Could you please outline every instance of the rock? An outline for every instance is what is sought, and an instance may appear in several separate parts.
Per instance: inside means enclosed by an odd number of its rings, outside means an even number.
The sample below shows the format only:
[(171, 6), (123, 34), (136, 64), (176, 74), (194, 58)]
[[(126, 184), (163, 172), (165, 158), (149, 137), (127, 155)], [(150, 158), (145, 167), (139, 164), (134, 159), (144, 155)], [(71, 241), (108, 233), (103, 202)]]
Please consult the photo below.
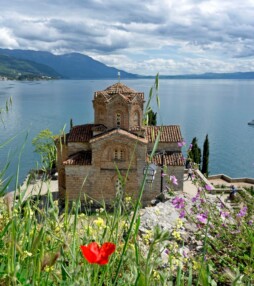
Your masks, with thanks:
[(159, 203), (162, 202), (158, 199), (154, 199), (152, 200), (151, 201), (151, 206), (155, 206)]
[(171, 199), (171, 198), (167, 191), (164, 190), (164, 191), (160, 193), (160, 194), (156, 196), (156, 199), (160, 201), (161, 202), (165, 202)]

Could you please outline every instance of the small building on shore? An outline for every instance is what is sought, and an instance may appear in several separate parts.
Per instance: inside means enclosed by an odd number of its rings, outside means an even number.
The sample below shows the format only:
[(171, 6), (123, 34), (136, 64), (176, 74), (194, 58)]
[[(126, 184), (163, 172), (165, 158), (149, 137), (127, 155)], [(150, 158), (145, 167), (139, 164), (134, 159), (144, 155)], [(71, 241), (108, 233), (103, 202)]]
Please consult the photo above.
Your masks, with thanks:
[[(151, 162), (158, 166), (153, 183), (146, 182), (142, 200), (142, 205), (148, 205), (166, 186), (166, 177), (161, 180), (161, 168), (165, 165), (169, 175), (174, 175), (178, 180), (178, 185), (172, 186), (177, 190), (183, 190), (184, 162), (181, 150), (177, 143), (183, 141), (179, 125), (161, 126), (143, 126), (144, 93), (136, 91), (119, 82), (101, 91), (95, 92), (93, 101), (94, 117), (94, 123), (75, 126), (71, 127), (69, 133), (61, 137), (57, 144), (58, 154), (57, 166), (58, 170), (59, 193), (60, 199), (76, 200), (78, 198), (89, 201), (99, 202), (103, 201), (107, 204), (111, 204), (115, 198), (118, 191), (122, 191), (125, 196), (130, 196), (135, 200), (142, 184), (144, 168), (148, 162), (149, 155), (153, 149), (154, 141), (160, 130), (160, 139), (156, 153)], [(126, 179), (124, 186), (119, 174)]]

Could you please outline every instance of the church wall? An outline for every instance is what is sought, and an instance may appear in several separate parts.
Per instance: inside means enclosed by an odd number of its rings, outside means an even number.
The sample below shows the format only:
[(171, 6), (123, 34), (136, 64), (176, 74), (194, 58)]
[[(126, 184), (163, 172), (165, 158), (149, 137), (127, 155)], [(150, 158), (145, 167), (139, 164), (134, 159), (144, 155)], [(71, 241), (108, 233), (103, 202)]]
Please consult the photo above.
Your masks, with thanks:
[[(67, 194), (70, 200), (76, 199), (81, 191), (82, 194), (86, 193), (87, 195), (95, 200), (104, 201), (109, 204), (116, 197), (116, 184), (118, 177), (116, 166), (123, 177), (125, 177), (129, 167), (129, 174), (125, 189), (125, 195), (130, 196), (137, 197), (143, 176), (143, 169), (145, 164), (146, 144), (142, 143), (138, 143), (136, 146), (136, 153), (133, 159), (133, 161), (130, 168), (130, 162), (136, 142), (135, 140), (131, 140), (125, 136), (116, 135), (106, 140), (101, 140), (92, 144), (92, 166), (80, 166), (66, 165), (66, 187), (68, 191)], [(114, 160), (111, 153), (120, 146), (125, 152), (125, 161), (118, 160)], [(84, 182), (84, 177), (87, 180)], [(81, 198), (83, 199), (83, 194)]]
[(122, 102), (124, 101), (122, 100), (118, 99), (120, 100), (115, 100), (114, 102), (107, 105), (107, 109), (106, 124), (105, 124), (109, 129), (118, 127), (117, 126), (116, 121), (116, 115), (117, 113), (121, 114), (121, 123), (120, 128), (128, 130), (129, 128), (129, 118), (127, 104)]
[(105, 124), (107, 113), (106, 107), (105, 103), (95, 100), (93, 101), (94, 113), (94, 123), (97, 124)]
[[(133, 105), (132, 104), (130, 109), (129, 124), (130, 128), (132, 127), (141, 126), (142, 124), (143, 115), (143, 111), (139, 104), (137, 103)], [(138, 116), (138, 118), (135, 117)]]
[[(86, 196), (88, 201), (91, 199), (95, 201), (99, 201), (101, 203), (111, 204), (116, 196), (116, 183), (118, 176), (116, 170), (97, 169), (91, 166), (66, 166), (66, 185), (67, 191), (66, 195), (69, 200), (74, 200), (80, 197), (81, 200), (84, 200)], [(129, 176), (127, 180), (126, 186), (124, 189), (124, 195), (127, 196), (136, 197), (137, 195), (138, 185), (137, 181), (136, 170), (130, 170)], [(126, 170), (119, 172), (124, 176), (126, 175)]]

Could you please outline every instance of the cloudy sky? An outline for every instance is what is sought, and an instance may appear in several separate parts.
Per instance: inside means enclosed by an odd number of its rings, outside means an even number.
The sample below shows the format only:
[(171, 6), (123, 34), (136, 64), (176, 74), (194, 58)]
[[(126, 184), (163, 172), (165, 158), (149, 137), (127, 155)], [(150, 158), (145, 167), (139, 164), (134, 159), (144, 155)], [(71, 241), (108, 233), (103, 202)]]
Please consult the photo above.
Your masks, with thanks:
[(161, 74), (182, 74), (212, 72), (254, 71), (254, 0), (122, 0), (0, 0), (0, 47), (14, 49), (28, 49), (49, 51), (56, 54), (75, 52), (86, 54), (108, 65), (134, 73), (150, 75)]

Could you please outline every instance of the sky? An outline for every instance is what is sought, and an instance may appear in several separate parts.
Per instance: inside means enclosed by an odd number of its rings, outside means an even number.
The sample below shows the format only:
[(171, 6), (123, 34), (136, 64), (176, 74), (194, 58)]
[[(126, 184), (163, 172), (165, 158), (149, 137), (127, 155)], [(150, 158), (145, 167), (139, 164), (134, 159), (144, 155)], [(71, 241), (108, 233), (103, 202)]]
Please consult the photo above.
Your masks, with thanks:
[(237, 72), (254, 71), (254, 0), (127, 0), (10, 0), (0, 0), (0, 47), (12, 49), (27, 49), (48, 51), (57, 54), (76, 52), (87, 55), (106, 64), (128, 72), (144, 75), (155, 75), (159, 73), (163, 75), (196, 74), (211, 72)]

